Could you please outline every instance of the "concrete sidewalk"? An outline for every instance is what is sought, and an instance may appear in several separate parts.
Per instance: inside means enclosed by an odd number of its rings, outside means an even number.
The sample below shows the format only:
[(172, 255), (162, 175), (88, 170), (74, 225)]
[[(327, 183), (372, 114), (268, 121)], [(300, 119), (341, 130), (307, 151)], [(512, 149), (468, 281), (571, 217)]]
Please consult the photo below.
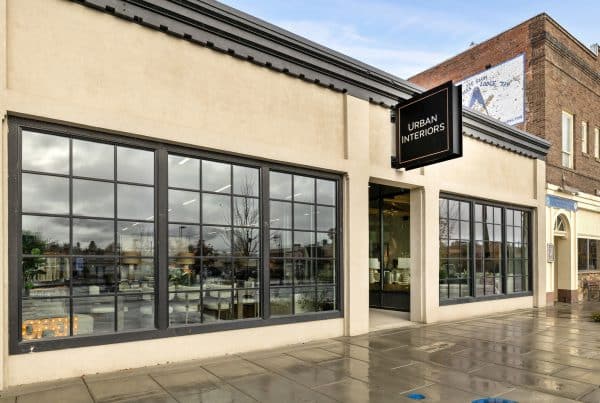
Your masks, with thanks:
[(589, 318), (590, 311), (600, 311), (600, 303), (582, 305), (559, 305), (553, 308), (517, 311), (506, 314), (460, 322), (390, 329), (356, 337), (347, 337), (215, 359), (95, 375), (52, 383), (30, 385), (2, 392), (0, 402), (257, 402), (385, 402), (414, 401), (409, 394), (425, 395), (425, 402), (468, 402), (481, 397), (500, 397), (524, 403), (537, 402), (600, 402), (600, 323), (592, 323)]

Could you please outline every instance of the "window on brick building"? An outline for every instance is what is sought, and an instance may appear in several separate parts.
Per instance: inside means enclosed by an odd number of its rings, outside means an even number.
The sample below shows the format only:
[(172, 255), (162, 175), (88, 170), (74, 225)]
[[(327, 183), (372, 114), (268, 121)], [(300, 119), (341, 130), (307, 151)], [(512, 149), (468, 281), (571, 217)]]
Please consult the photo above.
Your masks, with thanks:
[(595, 158), (600, 158), (600, 128), (596, 127), (595, 129), (595, 133), (594, 154)]
[(573, 146), (573, 115), (563, 111), (562, 114), (562, 166), (569, 168), (573, 168), (573, 154), (572, 150)]
[(586, 122), (582, 122), (581, 126), (582, 144), (582, 152), (586, 154), (588, 154), (589, 150), (588, 149), (588, 123)]

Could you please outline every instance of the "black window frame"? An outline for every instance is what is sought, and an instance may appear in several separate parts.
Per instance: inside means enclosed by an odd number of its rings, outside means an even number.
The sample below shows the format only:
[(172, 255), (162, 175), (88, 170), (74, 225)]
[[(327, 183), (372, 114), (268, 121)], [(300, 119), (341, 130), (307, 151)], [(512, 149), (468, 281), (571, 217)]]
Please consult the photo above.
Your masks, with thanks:
[[(580, 273), (590, 272), (593, 273), (600, 271), (600, 267), (592, 268), (592, 243), (596, 244), (595, 254), (598, 262), (598, 255), (600, 252), (600, 239), (579, 237), (577, 239), (577, 253), (578, 257), (577, 270)], [(582, 256), (580, 254), (580, 242), (585, 242), (585, 267), (582, 268), (581, 261)]]
[[(470, 283), (470, 296), (444, 300), (440, 299), (439, 284), (438, 280), (438, 298), (439, 306), (451, 305), (492, 300), (523, 297), (533, 295), (534, 280), (533, 275), (533, 258), (536, 247), (533, 243), (533, 233), (532, 226), (534, 213), (535, 209), (512, 204), (485, 199), (468, 197), (451, 193), (440, 192), (439, 200), (446, 199), (469, 203), (470, 216), (469, 225), (470, 229), (469, 252), (468, 259), (470, 263), (469, 273)], [(475, 269), (476, 265), (475, 246), (475, 204), (480, 204), (486, 206), (497, 207), (501, 209), (501, 230), (502, 234), (501, 253), (501, 271), (502, 293), (488, 295), (476, 296), (475, 289)], [(506, 228), (506, 209), (517, 210), (527, 214), (528, 218), (528, 227), (527, 236), (528, 248), (527, 252), (528, 268), (527, 273), (529, 279), (528, 284), (528, 290), (518, 292), (506, 293), (507, 287), (506, 286), (508, 258)], [(438, 259), (438, 266), (441, 258)]]
[[(158, 139), (150, 140), (137, 135), (111, 133), (107, 130), (82, 128), (72, 125), (53, 123), (42, 120), (10, 115), (8, 119), (8, 234), (9, 294), (9, 354), (16, 354), (127, 342), (249, 328), (340, 318), (344, 318), (344, 288), (343, 173), (329, 170), (314, 169), (222, 152), (210, 151), (201, 148)], [(155, 152), (155, 215), (156, 219), (155, 238), (156, 272), (158, 280), (155, 285), (155, 329), (123, 331), (109, 334), (91, 335), (79, 335), (53, 339), (21, 340), (21, 299), (22, 295), (21, 244), (21, 130), (29, 130), (41, 133), (151, 150)], [(186, 155), (190, 157), (259, 168), (259, 206), (261, 221), (259, 225), (261, 241), (259, 263), (262, 269), (262, 280), (260, 286), (260, 316), (256, 318), (174, 327), (169, 327), (168, 302), (168, 171), (168, 154)], [(270, 250), (268, 236), (270, 231), (269, 214), (269, 174), (270, 170), (298, 175), (304, 175), (336, 182), (335, 204), (336, 208), (335, 279), (335, 310), (305, 313), (294, 315), (271, 317), (269, 307), (269, 256)]]

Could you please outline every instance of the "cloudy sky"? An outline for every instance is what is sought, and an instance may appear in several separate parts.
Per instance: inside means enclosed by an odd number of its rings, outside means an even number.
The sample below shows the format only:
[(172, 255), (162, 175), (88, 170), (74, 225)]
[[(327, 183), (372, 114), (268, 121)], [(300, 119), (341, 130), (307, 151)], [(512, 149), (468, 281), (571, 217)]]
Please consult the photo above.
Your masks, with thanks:
[(468, 48), (471, 42), (479, 43), (541, 12), (546, 12), (587, 46), (600, 41), (600, 2), (596, 0), (580, 0), (573, 2), (550, 0), (506, 0), (499, 2), (428, 0), (430, 1), (369, 0), (221, 0), (226, 4), (377, 67), (401, 77), (406, 78)]

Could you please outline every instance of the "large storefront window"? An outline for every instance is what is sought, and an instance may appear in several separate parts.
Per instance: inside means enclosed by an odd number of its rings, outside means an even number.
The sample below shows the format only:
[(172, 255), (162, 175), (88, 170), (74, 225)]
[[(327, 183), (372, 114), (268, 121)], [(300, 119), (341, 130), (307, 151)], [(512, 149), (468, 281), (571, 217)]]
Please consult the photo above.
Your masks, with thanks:
[(530, 213), (526, 211), (480, 202), (442, 197), (440, 201), (440, 261), (439, 282), (440, 302), (459, 301), (468, 301), (478, 298), (527, 292), (531, 290), (530, 281), (529, 234), (528, 230)]
[[(11, 351), (24, 352), (28, 348), (47, 349), (186, 334), (239, 327), (341, 316), (339, 304), (339, 176), (266, 164), (262, 162), (214, 155), (196, 150), (139, 140), (123, 139), (92, 132), (42, 124), (43, 130), (27, 128), (11, 123), (11, 142), (22, 157), (11, 160), (17, 180), (11, 191), (21, 196), (13, 199), (12, 227), (16, 233), (12, 262), (21, 268), (11, 272), (12, 295)], [(26, 127), (36, 127), (36, 122), (25, 121)]]
[(600, 270), (600, 240), (594, 239), (578, 238), (578, 269), (581, 271), (591, 271)]

